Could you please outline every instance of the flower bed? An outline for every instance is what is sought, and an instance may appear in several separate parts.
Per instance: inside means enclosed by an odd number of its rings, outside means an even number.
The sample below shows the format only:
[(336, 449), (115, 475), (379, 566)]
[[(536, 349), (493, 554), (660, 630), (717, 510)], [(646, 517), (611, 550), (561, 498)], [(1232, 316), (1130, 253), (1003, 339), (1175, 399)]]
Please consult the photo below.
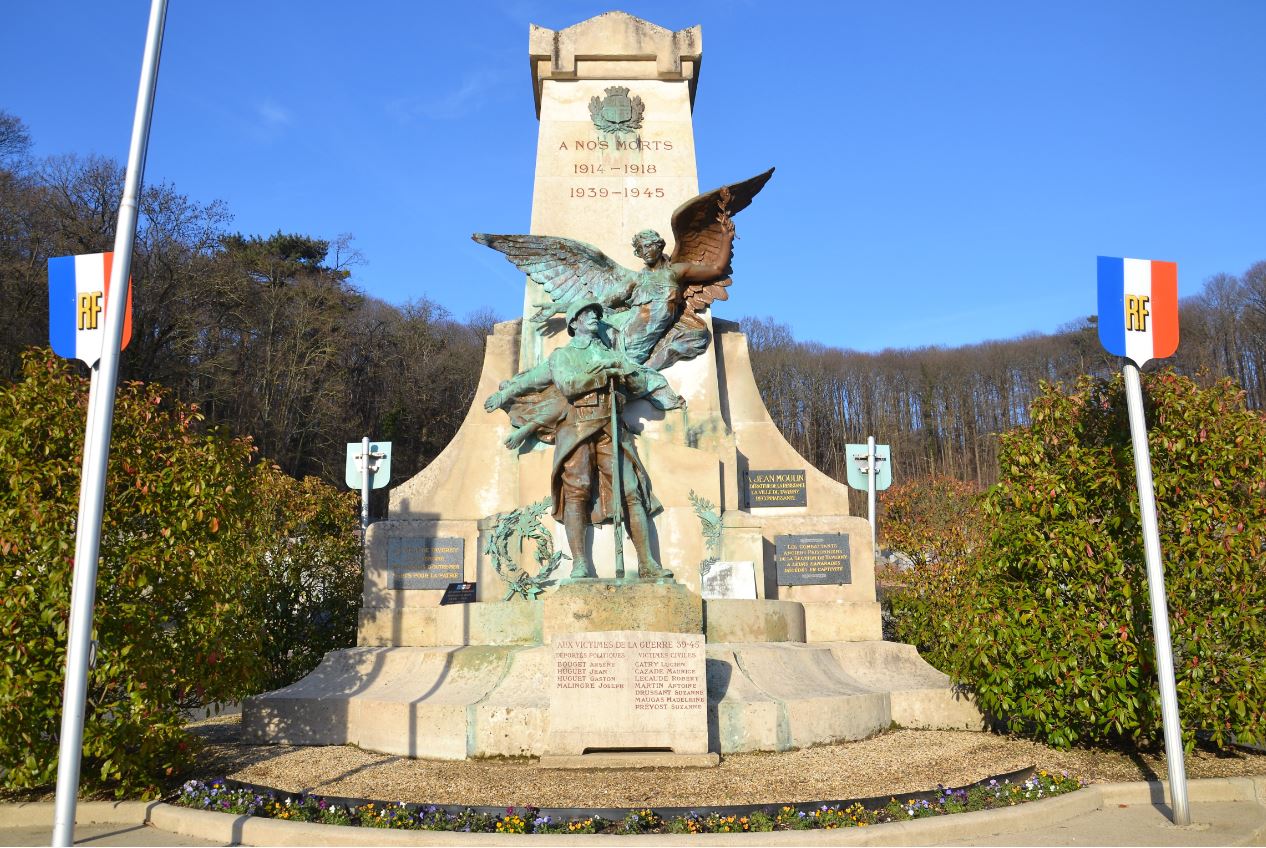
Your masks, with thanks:
[(310, 795), (289, 795), (223, 781), (188, 781), (173, 802), (179, 806), (235, 814), (337, 825), (439, 831), (555, 834), (724, 833), (859, 827), (953, 813), (999, 808), (1071, 792), (1086, 784), (1082, 781), (1043, 770), (1025, 770), (1026, 777), (1003, 776), (960, 788), (944, 788), (877, 803), (875, 798), (864, 801), (683, 810), (634, 809), (623, 811), (544, 810), (534, 807), (464, 808), (371, 801), (357, 802)]

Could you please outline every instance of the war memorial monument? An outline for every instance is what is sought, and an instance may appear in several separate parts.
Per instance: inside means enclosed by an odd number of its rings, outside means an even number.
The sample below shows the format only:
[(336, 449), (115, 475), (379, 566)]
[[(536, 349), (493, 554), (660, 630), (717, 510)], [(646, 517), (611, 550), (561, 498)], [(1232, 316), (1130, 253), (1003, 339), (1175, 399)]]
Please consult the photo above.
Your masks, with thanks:
[[(710, 764), (730, 752), (788, 749), (865, 737), (890, 726), (979, 729), (982, 716), (912, 646), (883, 641), (868, 524), (849, 514), (846, 488), (807, 463), (780, 435), (761, 401), (740, 327), (712, 316), (710, 304), (770, 282), (745, 277), (733, 250), (737, 215), (759, 197), (773, 170), (699, 193), (692, 121), (702, 50), (700, 27), (674, 31), (614, 11), (558, 31), (532, 26), (529, 41), (532, 91), (540, 121), (530, 234), (473, 236), (526, 273), (521, 319), (499, 323), (488, 340), (477, 397), (453, 441), (433, 463), (391, 493), (389, 519), (370, 526), (357, 647), (330, 653), (304, 680), (246, 702), (243, 734), (253, 741), (317, 745), (350, 744), (392, 754), (441, 759), (537, 755), (545, 766)], [(475, 584), (474, 602), (444, 603), (453, 583)]]

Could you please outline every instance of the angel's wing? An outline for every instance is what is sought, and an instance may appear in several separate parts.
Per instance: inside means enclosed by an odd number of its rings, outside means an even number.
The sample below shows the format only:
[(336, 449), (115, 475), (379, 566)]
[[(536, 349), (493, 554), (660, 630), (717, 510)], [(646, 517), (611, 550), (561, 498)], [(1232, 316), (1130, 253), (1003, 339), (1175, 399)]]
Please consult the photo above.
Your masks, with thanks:
[(540, 322), (567, 309), (570, 304), (579, 299), (599, 298), (612, 289), (627, 286), (633, 273), (608, 257), (598, 248), (582, 242), (560, 237), (529, 235), (498, 235), (478, 233), (472, 235), (473, 240), (499, 251), (533, 280), (543, 286), (552, 301), (547, 304), (536, 304), (540, 307), (530, 320)]
[(731, 262), (733, 257), (733, 227), (731, 217), (747, 207), (771, 177), (775, 169), (771, 169), (752, 178), (699, 195), (679, 206), (672, 216), (672, 227), (676, 245), (671, 261), (675, 263), (713, 264), (724, 268), (724, 276), (716, 281), (686, 285), (684, 295), (688, 308), (701, 313), (714, 301), (729, 299), (725, 289), (730, 285)]

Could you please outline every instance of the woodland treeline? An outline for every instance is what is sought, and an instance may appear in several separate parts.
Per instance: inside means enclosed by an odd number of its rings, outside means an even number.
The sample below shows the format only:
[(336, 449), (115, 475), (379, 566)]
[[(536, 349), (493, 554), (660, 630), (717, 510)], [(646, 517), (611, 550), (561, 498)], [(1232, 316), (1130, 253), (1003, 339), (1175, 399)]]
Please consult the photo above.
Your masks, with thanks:
[[(424, 296), (398, 307), (359, 292), (349, 278), (360, 260), (349, 235), (330, 239), (301, 234), (245, 235), (231, 231), (229, 210), (221, 203), (194, 201), (169, 184), (149, 184), (143, 191), (133, 263), (134, 333), (121, 362), (121, 379), (160, 383), (173, 389), (181, 400), (197, 403), (209, 423), (252, 436), (261, 453), (295, 476), (316, 475), (342, 486), (345, 445), (366, 435), (393, 442), (393, 469), (398, 480), (430, 462), (449, 441), (472, 399), (492, 318), (483, 314), (459, 321)], [(125, 170), (119, 163), (99, 157), (60, 156), (36, 161), (26, 155), (31, 141), (20, 120), (0, 111), (0, 380), (18, 376), (20, 351), (48, 340), (47, 261), (49, 257), (111, 251)]]
[[(1094, 316), (1068, 324), (1055, 333), (951, 348), (927, 347), (864, 353), (794, 339), (789, 327), (771, 319), (749, 318), (741, 322), (749, 339), (756, 379), (771, 415), (787, 439), (814, 465), (840, 480), (846, 476), (845, 443), (864, 443), (869, 434), (892, 447), (894, 479), (908, 480), (942, 474), (985, 487), (997, 481), (997, 434), (1028, 423), (1029, 408), (1042, 382), (1069, 384), (1082, 374), (1106, 377), (1119, 370), (1119, 360), (1106, 354), (1099, 343)], [(1248, 406), (1259, 411), (1266, 407), (1266, 261), (1260, 261), (1238, 276), (1221, 273), (1206, 281), (1201, 292), (1180, 302), (1180, 346), (1176, 355), (1162, 363), (1149, 363), (1144, 370), (1169, 367), (1207, 383), (1226, 375), (1246, 390)]]
[[(294, 476), (315, 475), (341, 486), (346, 444), (366, 435), (393, 442), (393, 483), (410, 477), (438, 454), (455, 433), (474, 396), (492, 312), (457, 319), (425, 296), (404, 305), (389, 304), (360, 292), (351, 275), (362, 258), (347, 234), (332, 238), (281, 232), (263, 236), (233, 232), (230, 211), (220, 202), (202, 203), (161, 182), (144, 188), (133, 264), (135, 333), (122, 361), (122, 378), (166, 384), (181, 400), (198, 404), (208, 423), (252, 436), (260, 452)], [(844, 446), (872, 435), (892, 447), (897, 480), (943, 473), (984, 487), (997, 479), (996, 434), (1027, 422), (1028, 409), (1041, 381), (1067, 382), (1084, 373), (1106, 375), (1117, 367), (1099, 346), (1093, 318), (1072, 324), (1057, 333), (953, 348), (894, 349), (872, 354), (795, 340), (787, 324), (750, 317), (741, 322), (749, 337), (758, 384), (776, 424), (806, 459), (838, 479), (845, 478)], [(110, 159), (69, 155), (37, 160), (29, 156), (30, 137), (19, 119), (0, 110), (0, 379), (15, 379), (23, 348), (48, 344), (47, 261), (50, 257), (112, 250), (124, 168)], [(1250, 406), (1261, 410), (1266, 400), (1266, 262), (1258, 262), (1238, 277), (1220, 273), (1181, 306), (1181, 346), (1170, 364), (1200, 379), (1229, 376), (1246, 389)], [(373, 512), (383, 512), (380, 493)]]

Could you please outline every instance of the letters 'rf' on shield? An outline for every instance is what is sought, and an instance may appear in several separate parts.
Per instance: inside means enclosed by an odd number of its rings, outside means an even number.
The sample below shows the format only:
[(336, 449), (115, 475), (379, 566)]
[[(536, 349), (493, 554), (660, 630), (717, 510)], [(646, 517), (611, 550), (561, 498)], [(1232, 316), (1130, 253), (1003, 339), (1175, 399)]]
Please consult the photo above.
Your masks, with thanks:
[(1176, 263), (1163, 261), (1104, 257), (1098, 258), (1098, 326), (1101, 343), (1109, 353), (1130, 358), (1138, 367), (1153, 359), (1163, 359), (1175, 353), (1179, 339), (1177, 276)]
[[(113, 253), (55, 257), (48, 259), (49, 285), (49, 344), (58, 356), (70, 359), (79, 359), (91, 367), (101, 358), (104, 335), (104, 311), (109, 292)], [(129, 285), (120, 350), (126, 349), (131, 337), (132, 295)]]

